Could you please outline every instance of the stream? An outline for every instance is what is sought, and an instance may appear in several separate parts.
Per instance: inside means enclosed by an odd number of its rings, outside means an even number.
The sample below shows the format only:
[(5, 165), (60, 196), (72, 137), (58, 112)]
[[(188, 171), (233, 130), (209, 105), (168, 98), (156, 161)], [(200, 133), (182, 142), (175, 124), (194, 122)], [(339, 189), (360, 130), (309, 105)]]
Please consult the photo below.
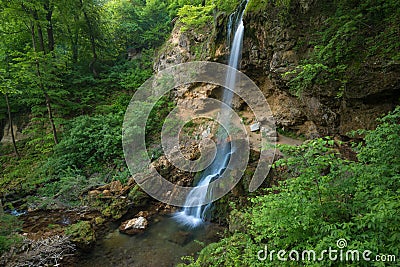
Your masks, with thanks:
[(217, 232), (222, 227), (209, 223), (205, 224), (195, 229), (190, 229), (178, 225), (171, 216), (160, 216), (155, 218), (148, 228), (144, 233), (132, 236), (119, 233), (118, 229), (111, 232), (101, 241), (97, 243), (92, 251), (82, 256), (78, 266), (87, 267), (96, 266), (100, 267), (114, 266), (112, 267), (125, 266), (133, 266), (160, 267), (175, 266), (182, 261), (181, 256), (196, 256), (203, 246), (199, 242), (206, 244), (217, 241), (218, 237)]

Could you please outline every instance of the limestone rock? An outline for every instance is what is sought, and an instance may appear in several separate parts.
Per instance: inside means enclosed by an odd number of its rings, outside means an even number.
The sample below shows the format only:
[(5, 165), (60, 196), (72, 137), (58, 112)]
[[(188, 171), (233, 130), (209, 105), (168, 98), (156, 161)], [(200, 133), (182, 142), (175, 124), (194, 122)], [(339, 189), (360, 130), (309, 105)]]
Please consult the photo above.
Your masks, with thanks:
[(134, 218), (130, 220), (123, 222), (119, 228), (119, 231), (126, 234), (131, 235), (141, 233), (147, 228), (148, 224), (148, 222), (146, 218), (142, 217), (137, 217), (139, 218)]
[(292, 96), (286, 93), (279, 90), (276, 90), (267, 100), (270, 106), (270, 108), (275, 119), (277, 127), (287, 127), (304, 124), (302, 123), (306, 120), (306, 116), (303, 110), (303, 107), (299, 100)]
[(313, 121), (307, 121), (301, 126), (300, 126), (298, 131), (297, 134), (301, 135), (301, 134), (305, 136), (308, 139), (313, 139), (319, 137), (320, 135), (317, 129), (317, 127)]
[(260, 122), (256, 122), (258, 123), (255, 123), (251, 125), (250, 126), (250, 131), (253, 132), (260, 130)]

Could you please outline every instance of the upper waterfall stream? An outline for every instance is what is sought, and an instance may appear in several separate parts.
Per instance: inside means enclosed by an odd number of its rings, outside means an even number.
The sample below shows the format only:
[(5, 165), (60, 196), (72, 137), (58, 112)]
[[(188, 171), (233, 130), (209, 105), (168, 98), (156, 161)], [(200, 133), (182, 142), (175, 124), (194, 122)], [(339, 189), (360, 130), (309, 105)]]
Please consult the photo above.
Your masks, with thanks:
[[(187, 197), (184, 208), (175, 214), (175, 219), (182, 224), (193, 228), (198, 226), (204, 222), (211, 205), (211, 203), (206, 205), (200, 205), (207, 195), (213, 193), (211, 188), (208, 186), (211, 182), (220, 177), (227, 167), (230, 157), (235, 149), (224, 138), (220, 138), (222, 142), (219, 146), (215, 157), (213, 161), (203, 173), (201, 178), (196, 187), (194, 187)], [(235, 70), (238, 69), (241, 57), (244, 31), (243, 16), (248, 1), (244, 0), (236, 11), (230, 15), (228, 24), (227, 39), (229, 43), (230, 51), (229, 61), (228, 63), (230, 67), (226, 74), (225, 88), (223, 91), (222, 101), (227, 105), (232, 106), (233, 92), (226, 88), (234, 88), (237, 79)], [(229, 115), (222, 111), (220, 115), (220, 121), (230, 121)], [(217, 134), (220, 137), (223, 135), (223, 129), (220, 128)], [(231, 37), (233, 33), (233, 40)]]

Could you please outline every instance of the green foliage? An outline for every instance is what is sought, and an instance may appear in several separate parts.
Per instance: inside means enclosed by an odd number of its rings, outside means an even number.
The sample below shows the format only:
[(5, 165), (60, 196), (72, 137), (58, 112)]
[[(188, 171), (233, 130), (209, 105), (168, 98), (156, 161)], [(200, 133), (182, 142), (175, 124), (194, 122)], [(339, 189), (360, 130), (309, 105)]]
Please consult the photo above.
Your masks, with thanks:
[(280, 10), (279, 13), (280, 17), (283, 18), (288, 15), (288, 13), (290, 9), (291, 4), (291, 0), (249, 0), (246, 10), (247, 13), (258, 13), (267, 11), (270, 8), (277, 8)]
[(183, 25), (181, 31), (193, 30), (197, 30), (207, 25), (211, 26), (214, 22), (214, 17), (221, 13), (229, 14), (233, 12), (237, 7), (241, 1), (237, 0), (228, 1), (220, 0), (214, 0), (212, 1), (179, 1), (178, 0), (179, 4), (172, 4), (172, 6), (179, 7), (177, 14), (180, 19), (180, 21)]
[(213, 11), (215, 7), (214, 5), (198, 6), (186, 5), (179, 9), (178, 14), (180, 18), (180, 19), (184, 26), (180, 29), (183, 31), (187, 31), (189, 29), (198, 29), (213, 21), (212, 11)]
[(230, 14), (235, 11), (235, 10), (242, 1), (238, 0), (232, 0), (228, 1), (220, 0), (214, 0), (210, 1), (207, 1), (207, 3), (211, 2), (212, 3), (215, 5), (215, 8), (217, 12), (223, 12), (226, 14)]
[(397, 107), (395, 110), (383, 118), (378, 120), (381, 124), (373, 131), (368, 131), (362, 130), (357, 133), (365, 135), (365, 146), (359, 145), (358, 148), (359, 151), (358, 156), (361, 161), (370, 164), (376, 164), (374, 165), (382, 164), (382, 167), (389, 167), (391, 174), (399, 173), (400, 161), (400, 140), (399, 136), (400, 132), (400, 107)]
[[(9, 193), (15, 193), (23, 195), (30, 192), (36, 188), (40, 184), (44, 182), (48, 181), (48, 177), (39, 175), (38, 169), (42, 166), (44, 159), (44, 155), (36, 155), (33, 153), (29, 156), (27, 156), (20, 159), (19, 160), (11, 156), (4, 156), (0, 157), (0, 163), (2, 167), (0, 169), (0, 176), (2, 177), (0, 180), (0, 194), (5, 195)], [(28, 152), (25, 151), (20, 151), (24, 154)]]
[[(262, 262), (257, 259), (257, 253), (267, 245), (269, 250), (301, 251), (314, 249), (319, 256), (321, 251), (330, 247), (336, 248), (336, 241), (343, 237), (348, 243), (346, 249), (363, 251), (368, 250), (372, 251), (371, 258), (380, 253), (396, 255), (400, 252), (399, 243), (400, 217), (399, 213), (400, 163), (399, 155), (400, 141), (400, 106), (395, 111), (384, 117), (375, 131), (362, 131), (366, 136), (364, 145), (359, 145), (358, 161), (354, 162), (342, 158), (337, 149), (341, 144), (327, 137), (309, 141), (298, 147), (280, 146), (286, 157), (276, 162), (273, 167), (280, 171), (285, 179), (277, 186), (265, 190), (265, 194), (251, 199), (252, 206), (242, 211), (244, 217), (242, 229), (243, 233), (237, 233), (205, 248), (201, 253), (197, 261), (188, 266), (277, 266), (294, 266), (292, 261), (267, 261)], [(348, 262), (329, 261), (327, 256), (324, 260), (311, 262), (313, 266), (345, 266)], [(380, 266), (380, 262), (366, 262), (361, 260), (356, 266)]]
[(101, 211), (102, 215), (113, 220), (118, 220), (120, 219), (127, 213), (128, 209), (128, 204), (126, 200), (124, 199), (118, 198), (116, 199), (111, 199), (110, 201), (106, 202), (101, 202), (95, 203), (98, 209)]
[[(9, 156), (10, 152), (3, 151), (3, 144), (0, 156), (0, 194), (15, 197), (30, 195), (27, 206), (46, 207), (55, 203), (80, 205), (82, 193), (88, 188), (114, 180), (127, 181), (129, 174), (124, 162), (121, 140), (121, 130), (123, 115), (133, 94), (153, 73), (153, 61), (156, 49), (164, 42), (172, 28), (171, 17), (182, 6), (192, 2), (168, 0), (78, 1), (74, 0), (46, 1), (0, 1), (0, 60), (0, 92), (9, 94), (12, 115), (26, 114), (30, 121), (24, 132), (26, 140), (16, 142), (22, 158), (17, 160)], [(150, 136), (158, 136), (165, 115), (172, 106), (168, 98), (159, 101), (150, 116), (147, 130)], [(59, 134), (59, 143), (55, 147), (44, 94), (49, 96), (53, 112), (55, 125)], [(7, 115), (4, 100), (0, 99), (0, 120), (6, 119)], [(55, 41), (54, 50), (49, 47), (51, 30)], [(134, 200), (139, 201), (143, 196), (132, 194)], [(173, 2), (180, 2), (174, 8)]]
[(134, 91), (138, 88), (153, 74), (152, 67), (154, 54), (154, 50), (150, 49), (151, 50), (143, 50), (138, 58), (124, 63), (124, 64), (117, 65), (111, 69), (109, 77), (116, 76), (114, 82), (117, 83), (122, 88), (127, 90)]
[(88, 178), (80, 173), (80, 171), (68, 169), (61, 174), (61, 178), (54, 182), (50, 183), (46, 183), (43, 187), (38, 190), (38, 194), (41, 196), (57, 199), (66, 205), (70, 205), (75, 206), (81, 204), (81, 200), (82, 194), (90, 188), (97, 186), (103, 183), (100, 176), (92, 176)]
[(108, 115), (84, 116), (77, 117), (68, 122), (62, 140), (58, 145), (54, 147), (54, 154), (49, 160), (45, 167), (48, 173), (53, 174), (58, 174), (69, 168), (86, 169), (92, 169), (92, 171), (105, 166), (114, 164), (114, 161), (122, 157), (121, 132), (122, 118), (122, 114), (106, 114)]
[(20, 229), (22, 225), (22, 221), (20, 221), (14, 216), (2, 213), (2, 211), (0, 211), (0, 255), (1, 255), (6, 251), (7, 251), (13, 246), (21, 242), (21, 237), (20, 237), (16, 234)]
[(295, 74), (289, 83), (292, 92), (299, 95), (304, 90), (310, 89), (314, 85), (320, 85), (329, 82), (334, 83), (338, 83), (337, 90), (338, 97), (341, 97), (345, 93), (346, 85), (351, 78), (358, 73), (360, 66), (366, 62), (375, 62), (377, 57), (387, 66), (399, 60), (400, 43), (399, 30), (397, 26), (400, 21), (400, 5), (398, 1), (364, 1), (358, 4), (351, 0), (342, 0), (337, 2), (334, 12), (327, 14), (328, 18), (324, 22), (324, 26), (320, 32), (314, 36), (314, 40), (309, 43), (314, 46), (314, 50), (310, 58), (302, 62), (297, 69), (284, 75)]
[(320, 80), (319, 76), (323, 71), (328, 70), (328, 67), (322, 64), (318, 63), (314, 64), (307, 64), (299, 66), (294, 70), (290, 72), (284, 74), (284, 77), (295, 74), (294, 78), (290, 80), (289, 84), (291, 85), (291, 92), (299, 96), (302, 91), (303, 88), (309, 88), (315, 83)]
[[(146, 128), (146, 136), (148, 141), (153, 141), (157, 140), (160, 135), (162, 131), (162, 127), (164, 123), (167, 116), (170, 112), (175, 106), (175, 103), (167, 96), (163, 96), (157, 101), (152, 110), (149, 116), (149, 120), (147, 121)], [(168, 125), (172, 125), (173, 121)]]
[(125, 0), (121, 1), (108, 1), (105, 6), (106, 10), (106, 16), (109, 20), (109, 24), (112, 30), (112, 35), (115, 46), (119, 47), (120, 51), (124, 51), (128, 47), (132, 49), (140, 50), (144, 49), (155, 48), (163, 44), (171, 29), (170, 21), (171, 21), (168, 10), (168, 1), (151, 0), (143, 1), (131, 1)]
[(181, 8), (186, 5), (198, 6), (202, 4), (203, 1), (201, 0), (171, 0), (168, 7), (170, 14), (171, 18), (176, 17), (179, 10)]
[(138, 185), (135, 185), (130, 191), (128, 195), (129, 200), (133, 203), (134, 206), (142, 206), (145, 204), (149, 197), (146, 193), (144, 193)]
[(96, 240), (94, 231), (92, 225), (87, 221), (80, 221), (67, 227), (65, 231), (65, 234), (70, 237), (71, 241), (78, 244), (86, 246), (91, 244)]

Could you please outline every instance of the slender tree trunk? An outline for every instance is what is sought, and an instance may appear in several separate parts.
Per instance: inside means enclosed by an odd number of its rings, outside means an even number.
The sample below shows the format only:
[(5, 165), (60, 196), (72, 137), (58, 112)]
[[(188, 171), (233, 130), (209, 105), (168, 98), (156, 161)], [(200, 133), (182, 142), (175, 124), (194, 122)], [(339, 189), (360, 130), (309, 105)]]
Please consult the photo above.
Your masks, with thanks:
[[(76, 25), (75, 27), (75, 29), (74, 34), (68, 24), (67, 29), (68, 33), (70, 37), (71, 46), (72, 54), (72, 61), (73, 63), (77, 63), (78, 61), (78, 47), (79, 33)], [(76, 17), (74, 18), (75, 24), (76, 24), (78, 19)]]
[(74, 63), (77, 63), (78, 61), (79, 52), (78, 45), (79, 37), (79, 33), (78, 29), (76, 29), (73, 39), (73, 59)]
[(40, 25), (38, 24), (40, 23), (37, 23), (38, 33), (38, 37), (40, 46), (40, 50), (44, 52), (45, 52), (45, 47), (43, 35), (43, 32)]
[(58, 137), (57, 132), (54, 121), (50, 98), (46, 91), (44, 91), (44, 93), (46, 101), (46, 105), (48, 113), (48, 117), (52, 128), (53, 135), (53, 139), (56, 145), (57, 143), (58, 145)]
[(33, 10), (32, 13), (32, 15), (34, 19), (37, 29), (38, 37), (39, 42), (40, 50), (41, 51), (45, 52), (45, 45), (44, 43), (43, 32), (39, 22), (39, 18), (36, 10)]
[(54, 38), (54, 34), (52, 20), (53, 8), (51, 7), (49, 2), (45, 3), (45, 9), (47, 12), (46, 16), (47, 24), (46, 28), (47, 32), (48, 42), (48, 48), (50, 52), (55, 50), (54, 49), (55, 43)]
[(0, 216), (4, 215), (4, 211), (1, 199), (0, 200)]
[(53, 29), (52, 23), (50, 20), (50, 25), (47, 26), (48, 42), (48, 48), (50, 52), (53, 51), (54, 51), (54, 47), (55, 45)]
[(96, 77), (99, 75), (98, 74), (95, 67), (95, 63), (96, 63), (98, 58), (97, 55), (96, 49), (95, 36), (93, 26), (90, 20), (84, 7), (83, 8), (83, 4), (82, 0), (80, 0), (81, 5), (83, 13), (88, 29), (89, 33), (89, 37), (91, 45), (91, 47), (93, 58), (89, 65), (90, 70), (92, 71), (94, 76)]
[[(42, 80), (42, 76), (40, 70), (40, 66), (39, 61), (37, 58), (35, 63), (36, 67), (36, 71), (39, 81), (39, 85), (45, 97), (48, 114), (49, 121), (52, 129), (53, 135), (53, 137), (55, 144), (58, 144), (58, 138), (56, 129), (53, 117), (53, 115), (50, 98), (43, 84)], [(34, 25), (32, 22), (31, 27), (31, 33), (33, 48), (36, 53), (37, 46), (36, 48), (35, 34)]]
[(12, 116), (11, 111), (9, 100), (7, 93), (5, 93), (5, 100), (6, 100), (8, 116), (11, 133), (12, 141), (15, 153), (17, 158), (20, 158), (20, 155), (17, 148), (16, 144), (14, 131), (13, 126)]

